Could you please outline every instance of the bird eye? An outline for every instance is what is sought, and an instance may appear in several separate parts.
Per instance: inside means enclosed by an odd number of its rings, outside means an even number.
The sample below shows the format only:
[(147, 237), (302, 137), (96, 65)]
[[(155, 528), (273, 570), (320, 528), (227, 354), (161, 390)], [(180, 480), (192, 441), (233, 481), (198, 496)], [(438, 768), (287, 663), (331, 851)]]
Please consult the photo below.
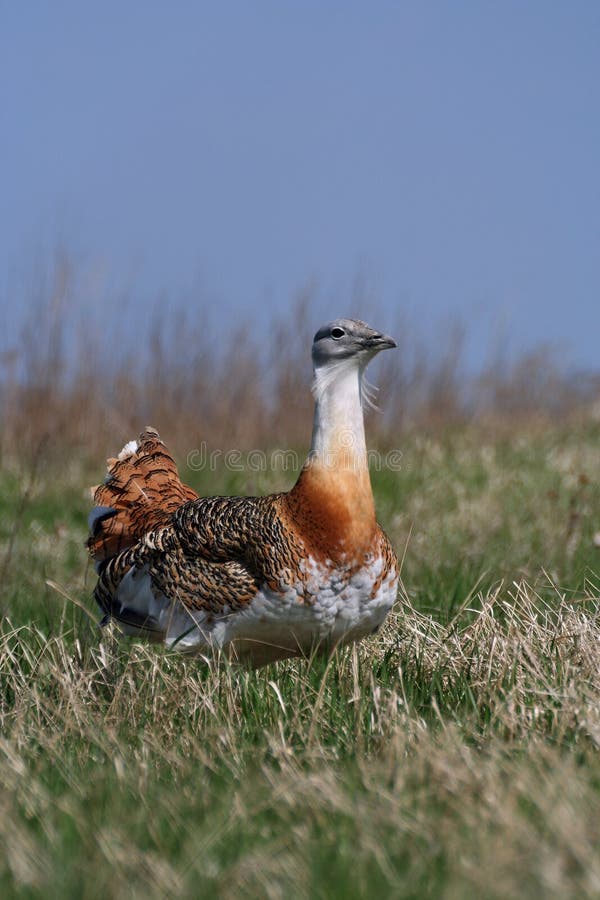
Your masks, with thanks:
[(331, 329), (331, 337), (337, 340), (341, 339), (345, 334), (345, 332), (342, 328), (338, 327), (335, 327)]

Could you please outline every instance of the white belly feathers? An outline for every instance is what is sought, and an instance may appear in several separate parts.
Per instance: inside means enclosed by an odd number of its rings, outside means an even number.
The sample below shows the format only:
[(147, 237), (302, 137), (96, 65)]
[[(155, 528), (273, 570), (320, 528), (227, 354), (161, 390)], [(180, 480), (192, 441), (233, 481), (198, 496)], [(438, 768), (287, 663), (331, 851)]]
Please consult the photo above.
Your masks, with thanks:
[[(226, 608), (217, 616), (202, 610), (190, 610), (176, 600), (171, 602), (153, 591), (149, 575), (142, 571), (130, 571), (119, 586), (118, 599), (131, 610), (150, 611), (155, 625), (147, 630), (159, 632), (168, 646), (187, 651), (220, 650), (241, 661), (247, 656), (266, 662), (310, 652), (317, 647), (325, 644), (332, 647), (358, 639), (375, 631), (385, 619), (397, 596), (398, 576), (394, 566), (382, 580), (383, 557), (369, 559), (361, 568), (352, 571), (349, 566), (318, 564), (310, 558), (302, 562), (303, 579), (290, 584), (283, 575), (279, 591), (264, 585), (246, 607), (233, 611)], [(141, 633), (138, 626), (127, 630), (132, 634)]]

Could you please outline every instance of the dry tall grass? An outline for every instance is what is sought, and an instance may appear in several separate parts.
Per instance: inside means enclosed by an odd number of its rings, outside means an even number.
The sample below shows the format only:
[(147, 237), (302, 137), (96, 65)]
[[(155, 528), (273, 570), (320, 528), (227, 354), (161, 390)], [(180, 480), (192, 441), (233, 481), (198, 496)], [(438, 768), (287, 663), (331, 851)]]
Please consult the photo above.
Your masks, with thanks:
[(387, 896), (594, 897), (600, 892), (600, 821), (597, 815), (598, 748), (600, 743), (600, 635), (597, 596), (546, 604), (523, 582), (510, 590), (481, 596), (476, 613), (463, 623), (461, 612), (447, 628), (416, 612), (406, 600), (378, 640), (335, 657), (327, 664), (288, 663), (265, 673), (244, 673), (209, 661), (205, 666), (136, 645), (128, 652), (109, 638), (89, 644), (85, 628), (48, 637), (33, 626), (13, 627), (5, 621), (0, 640), (0, 671), (4, 700), (1, 711), (0, 779), (3, 785), (3, 883), (44, 896), (232, 896)]
[[(243, 321), (221, 323), (199, 297), (195, 313), (183, 311), (166, 319), (157, 304), (136, 306), (123, 297), (121, 318), (103, 322), (101, 314), (86, 322), (78, 317), (85, 286), (67, 257), (58, 254), (53, 266), (24, 294), (27, 310), (19, 338), (4, 348), (0, 360), (0, 451), (4, 456), (69, 451), (102, 456), (137, 433), (149, 421), (180, 451), (206, 440), (212, 448), (299, 447), (307, 443), (311, 417), (309, 350), (313, 333), (323, 315), (315, 287), (302, 292), (264, 332)], [(505, 428), (534, 421), (571, 420), (592, 407), (600, 393), (600, 376), (569, 374), (552, 351), (542, 348), (514, 361), (498, 356), (478, 375), (466, 375), (463, 326), (440, 330), (439, 340), (425, 344), (415, 322), (409, 322), (399, 313), (393, 331), (400, 349), (381, 361), (378, 375), (383, 411), (371, 417), (371, 440), (391, 444), (409, 429), (432, 432), (474, 421)], [(341, 300), (339, 311), (377, 320), (377, 311), (363, 307), (348, 311)]]

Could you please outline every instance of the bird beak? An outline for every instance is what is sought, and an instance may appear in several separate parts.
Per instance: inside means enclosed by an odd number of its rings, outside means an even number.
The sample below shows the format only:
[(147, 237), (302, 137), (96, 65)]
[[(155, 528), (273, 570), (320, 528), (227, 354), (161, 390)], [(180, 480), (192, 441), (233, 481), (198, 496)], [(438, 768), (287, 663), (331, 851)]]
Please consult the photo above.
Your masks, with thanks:
[(374, 351), (378, 352), (385, 349), (392, 349), (397, 347), (397, 343), (392, 337), (378, 333), (374, 333), (367, 338), (365, 342), (367, 348)]

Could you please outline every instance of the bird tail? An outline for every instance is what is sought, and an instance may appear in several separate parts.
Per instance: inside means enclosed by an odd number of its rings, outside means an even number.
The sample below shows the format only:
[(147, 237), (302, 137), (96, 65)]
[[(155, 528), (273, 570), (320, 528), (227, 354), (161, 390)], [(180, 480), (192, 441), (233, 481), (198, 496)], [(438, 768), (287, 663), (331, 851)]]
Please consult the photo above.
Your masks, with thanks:
[(102, 484), (91, 489), (94, 505), (88, 519), (90, 534), (87, 544), (90, 555), (99, 564), (134, 544), (146, 533), (168, 523), (173, 512), (184, 503), (198, 497), (195, 491), (182, 483), (174, 461), (154, 428), (147, 426), (138, 439), (127, 443), (116, 458), (107, 459), (107, 474)]

